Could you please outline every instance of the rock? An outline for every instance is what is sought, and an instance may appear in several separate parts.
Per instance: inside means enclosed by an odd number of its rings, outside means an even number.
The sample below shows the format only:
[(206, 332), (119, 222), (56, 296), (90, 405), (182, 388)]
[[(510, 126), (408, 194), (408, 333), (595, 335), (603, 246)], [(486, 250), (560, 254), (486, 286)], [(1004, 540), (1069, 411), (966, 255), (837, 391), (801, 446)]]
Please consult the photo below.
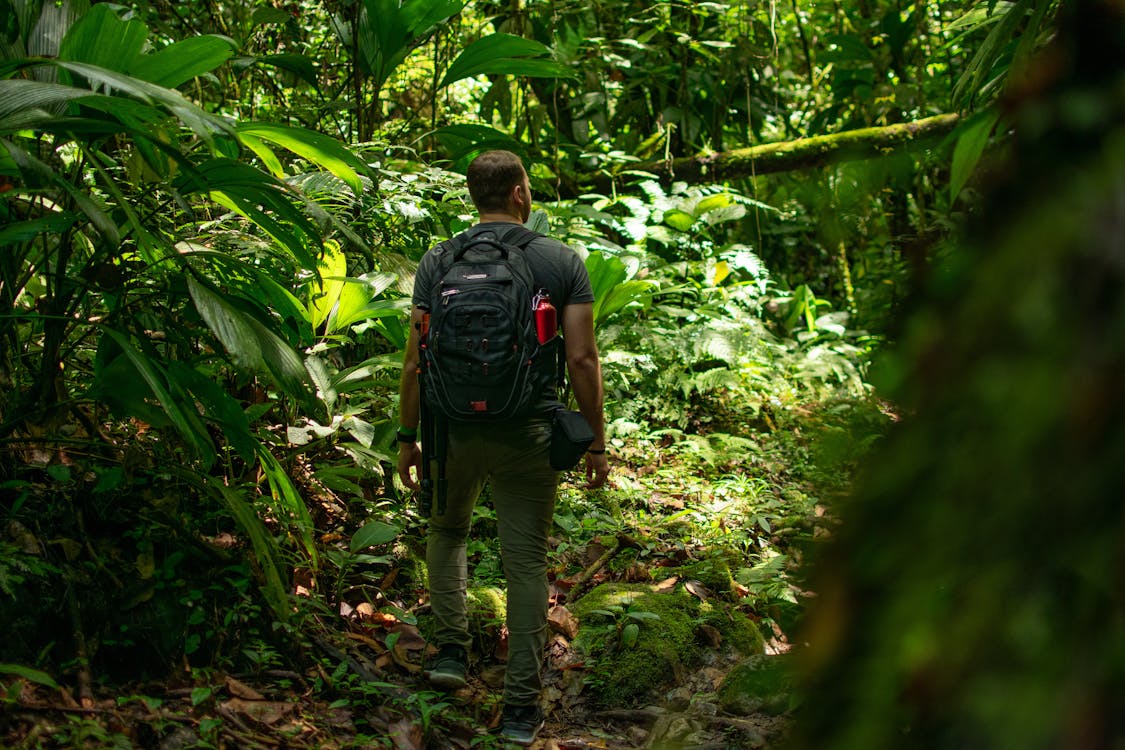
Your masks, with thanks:
[(677, 687), (665, 694), (665, 706), (669, 711), (680, 712), (685, 711), (690, 705), (693, 695), (692, 691), (686, 687)]
[(747, 715), (760, 712), (778, 716), (789, 709), (792, 682), (785, 655), (756, 655), (743, 660), (728, 674), (718, 692), (719, 706), (728, 713), (739, 715)]

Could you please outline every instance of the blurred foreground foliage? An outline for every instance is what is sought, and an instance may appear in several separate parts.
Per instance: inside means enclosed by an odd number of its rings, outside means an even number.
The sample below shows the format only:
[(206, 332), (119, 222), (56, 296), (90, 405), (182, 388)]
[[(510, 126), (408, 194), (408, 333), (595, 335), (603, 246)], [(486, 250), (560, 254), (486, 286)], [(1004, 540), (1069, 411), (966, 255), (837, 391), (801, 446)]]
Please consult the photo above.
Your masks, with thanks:
[(1007, 97), (1016, 136), (1007, 158), (993, 170), (991, 186), (965, 240), (950, 248), (945, 263), (904, 323), (902, 344), (878, 369), (884, 385), (908, 414), (866, 465), (862, 480), (841, 510), (841, 528), (819, 563), (814, 587), (821, 595), (806, 624), (806, 688), (796, 747), (832, 748), (1121, 748), (1125, 738), (1125, 514), (1122, 466), (1125, 459), (1125, 397), (1119, 383), (1125, 362), (1125, 147), (1125, 14), (1119, 2), (1076, 2), (1067, 11), (1057, 39)]

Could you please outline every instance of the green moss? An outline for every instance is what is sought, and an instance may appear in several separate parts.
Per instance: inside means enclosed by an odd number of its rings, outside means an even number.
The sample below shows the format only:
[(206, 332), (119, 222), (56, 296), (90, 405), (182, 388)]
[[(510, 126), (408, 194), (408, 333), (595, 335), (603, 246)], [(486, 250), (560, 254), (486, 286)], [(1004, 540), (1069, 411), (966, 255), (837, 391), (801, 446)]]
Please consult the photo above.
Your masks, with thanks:
[(690, 563), (670, 570), (683, 580), (697, 580), (709, 589), (719, 595), (726, 595), (733, 591), (735, 586), (735, 581), (732, 574), (732, 568), (737, 569), (742, 563), (734, 553), (729, 552), (718, 554), (710, 555), (705, 559)]
[(789, 664), (784, 656), (756, 655), (744, 660), (728, 673), (718, 692), (719, 705), (727, 712), (744, 715), (762, 711), (774, 715), (787, 711), (790, 706), (792, 683)]
[[(681, 590), (667, 593), (653, 591), (652, 586), (632, 584), (607, 584), (594, 589), (573, 605), (572, 611), (581, 624), (575, 647), (587, 656), (587, 680), (592, 700), (603, 705), (628, 705), (669, 682), (670, 678), (696, 659), (699, 650), (695, 636), (695, 628), (699, 615), (698, 601)], [(630, 647), (622, 633), (631, 624), (639, 625), (636, 643)], [(613, 611), (613, 615), (598, 614), (597, 610)], [(659, 619), (647, 617), (639, 613), (651, 613)], [(642, 619), (631, 617), (628, 613), (638, 613)]]
[(749, 656), (764, 653), (764, 639), (755, 622), (743, 613), (721, 603), (715, 604), (709, 602), (701, 605), (701, 613), (704, 623), (718, 630), (723, 638), (723, 643), (731, 647), (744, 656)]
[(469, 587), (466, 595), (467, 610), (471, 627), (475, 625), (483, 627), (503, 623), (506, 618), (506, 594), (502, 589), (493, 586)]

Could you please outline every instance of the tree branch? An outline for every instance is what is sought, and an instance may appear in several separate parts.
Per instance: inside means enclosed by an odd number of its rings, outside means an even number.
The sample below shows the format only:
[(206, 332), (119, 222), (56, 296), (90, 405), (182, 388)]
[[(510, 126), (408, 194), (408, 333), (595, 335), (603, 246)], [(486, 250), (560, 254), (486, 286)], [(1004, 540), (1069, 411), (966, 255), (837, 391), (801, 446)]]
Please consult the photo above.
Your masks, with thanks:
[[(648, 172), (667, 183), (677, 179), (689, 183), (716, 182), (758, 175), (819, 167), (835, 162), (873, 158), (904, 147), (921, 144), (945, 135), (953, 130), (959, 120), (958, 114), (942, 114), (911, 122), (859, 129), (783, 142), (772, 143), (724, 152), (649, 163), (628, 170)], [(614, 180), (620, 181), (621, 175), (603, 175), (591, 176), (589, 184), (594, 192), (609, 194)]]

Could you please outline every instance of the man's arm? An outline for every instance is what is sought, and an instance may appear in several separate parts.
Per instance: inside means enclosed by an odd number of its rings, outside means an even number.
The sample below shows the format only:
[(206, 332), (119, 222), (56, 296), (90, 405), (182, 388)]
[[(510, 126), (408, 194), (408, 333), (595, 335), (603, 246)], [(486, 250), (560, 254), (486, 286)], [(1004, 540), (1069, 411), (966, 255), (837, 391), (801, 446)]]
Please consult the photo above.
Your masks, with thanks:
[[(419, 388), (417, 372), (419, 357), (419, 333), (423, 317), (423, 309), (413, 306), (410, 322), (408, 339), (404, 355), (399, 394), (399, 424), (403, 428), (417, 431), (420, 419), (419, 398)], [(420, 489), (419, 485), (422, 456), (417, 440), (413, 442), (398, 442), (398, 471), (400, 478), (407, 487), (414, 489)], [(411, 474), (411, 467), (415, 468), (417, 477)]]
[(605, 453), (605, 437), (603, 407), (604, 395), (600, 362), (594, 334), (592, 302), (566, 305), (563, 309), (562, 324), (565, 344), (567, 365), (573, 391), (581, 412), (593, 430), (595, 437), (589, 449), (603, 453), (588, 453), (586, 457), (587, 488), (596, 488), (605, 484), (609, 473), (608, 459)]

